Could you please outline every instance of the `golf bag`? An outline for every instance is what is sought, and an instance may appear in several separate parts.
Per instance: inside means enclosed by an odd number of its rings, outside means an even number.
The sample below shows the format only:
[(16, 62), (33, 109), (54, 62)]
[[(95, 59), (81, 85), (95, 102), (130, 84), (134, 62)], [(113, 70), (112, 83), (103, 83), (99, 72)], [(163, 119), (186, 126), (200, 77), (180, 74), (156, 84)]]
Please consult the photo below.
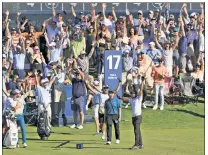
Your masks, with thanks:
[(4, 114), (6, 118), (7, 125), (7, 129), (8, 128), (5, 136), (3, 140), (3, 145), (7, 148), (12, 149), (16, 148), (18, 141), (18, 129), (16, 121), (15, 113), (14, 112), (10, 110), (6, 110)]
[(51, 130), (49, 125), (48, 123), (47, 112), (46, 110), (42, 110), (39, 114), (38, 118), (37, 129), (38, 134), (42, 140), (47, 140), (50, 135)]

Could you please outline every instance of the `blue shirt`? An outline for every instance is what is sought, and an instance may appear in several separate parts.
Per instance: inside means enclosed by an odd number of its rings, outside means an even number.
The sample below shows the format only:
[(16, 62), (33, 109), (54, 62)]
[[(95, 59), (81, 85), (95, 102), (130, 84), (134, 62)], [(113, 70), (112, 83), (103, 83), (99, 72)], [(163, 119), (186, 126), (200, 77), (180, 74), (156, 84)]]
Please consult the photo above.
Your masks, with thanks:
[(187, 37), (183, 36), (182, 36), (179, 41), (178, 46), (178, 51), (180, 55), (188, 53), (187, 52), (187, 47), (188, 41)]
[[(154, 50), (148, 49), (146, 53), (152, 60), (154, 63), (155, 64), (159, 64), (159, 62), (157, 56), (158, 56), (162, 57), (162, 53), (159, 51), (161, 50), (155, 49)], [(153, 56), (153, 53), (157, 55), (155, 56)]]
[(114, 99), (110, 99), (106, 100), (105, 105), (105, 110), (107, 115), (118, 115), (118, 111), (121, 107), (121, 103), (120, 102), (117, 98), (112, 98)]
[(16, 52), (15, 50), (14, 55), (14, 69), (22, 69), (20, 70), (24, 69), (25, 57), (25, 53), (23, 52)]

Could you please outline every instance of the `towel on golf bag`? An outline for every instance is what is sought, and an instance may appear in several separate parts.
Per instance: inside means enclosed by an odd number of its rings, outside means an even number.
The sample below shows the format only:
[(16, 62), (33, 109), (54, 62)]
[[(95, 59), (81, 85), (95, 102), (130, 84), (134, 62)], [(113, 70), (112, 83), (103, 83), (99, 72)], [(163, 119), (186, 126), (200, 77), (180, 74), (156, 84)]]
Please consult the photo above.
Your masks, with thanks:
[(51, 130), (48, 123), (47, 112), (48, 111), (45, 110), (41, 111), (38, 117), (37, 130), (39, 136), (42, 137), (49, 137), (50, 135)]

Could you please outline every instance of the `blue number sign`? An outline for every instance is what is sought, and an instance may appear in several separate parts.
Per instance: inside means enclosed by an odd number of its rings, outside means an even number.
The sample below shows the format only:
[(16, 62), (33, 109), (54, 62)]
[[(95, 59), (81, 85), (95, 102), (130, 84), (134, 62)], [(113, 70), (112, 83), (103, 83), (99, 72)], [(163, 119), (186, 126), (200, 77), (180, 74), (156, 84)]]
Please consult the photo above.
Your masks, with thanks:
[[(109, 50), (104, 52), (104, 83), (108, 85), (110, 89), (111, 90), (115, 90), (118, 84), (118, 78), (122, 80), (122, 51)], [(122, 96), (122, 87), (121, 87), (118, 93), (119, 96)]]

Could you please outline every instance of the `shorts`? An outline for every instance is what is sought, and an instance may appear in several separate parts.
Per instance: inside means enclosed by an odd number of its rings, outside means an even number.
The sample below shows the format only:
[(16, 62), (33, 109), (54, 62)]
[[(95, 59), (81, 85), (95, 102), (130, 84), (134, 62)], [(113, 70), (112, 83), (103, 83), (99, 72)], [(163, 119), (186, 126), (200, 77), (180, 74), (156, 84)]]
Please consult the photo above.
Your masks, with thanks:
[(71, 102), (71, 110), (75, 112), (79, 112), (77, 111), (82, 112), (83, 112), (84, 104), (84, 96), (79, 96), (81, 97), (77, 98), (72, 97)]
[(98, 114), (99, 112), (98, 113), (99, 109), (99, 104), (95, 104), (94, 106), (93, 104), (92, 111), (93, 113), (92, 114), (93, 118), (99, 118)]
[(54, 102), (59, 103), (61, 100), (61, 102), (66, 101), (66, 96), (65, 87), (64, 86), (56, 85), (54, 87)]
[(186, 68), (186, 63), (187, 59), (186, 61), (186, 56), (182, 56), (182, 54), (179, 59), (179, 69), (181, 70)]
[(122, 75), (122, 85), (126, 83), (127, 76), (127, 72), (123, 72)]
[(105, 118), (104, 114), (100, 114), (99, 112), (99, 122), (100, 124), (104, 124), (105, 122)]

